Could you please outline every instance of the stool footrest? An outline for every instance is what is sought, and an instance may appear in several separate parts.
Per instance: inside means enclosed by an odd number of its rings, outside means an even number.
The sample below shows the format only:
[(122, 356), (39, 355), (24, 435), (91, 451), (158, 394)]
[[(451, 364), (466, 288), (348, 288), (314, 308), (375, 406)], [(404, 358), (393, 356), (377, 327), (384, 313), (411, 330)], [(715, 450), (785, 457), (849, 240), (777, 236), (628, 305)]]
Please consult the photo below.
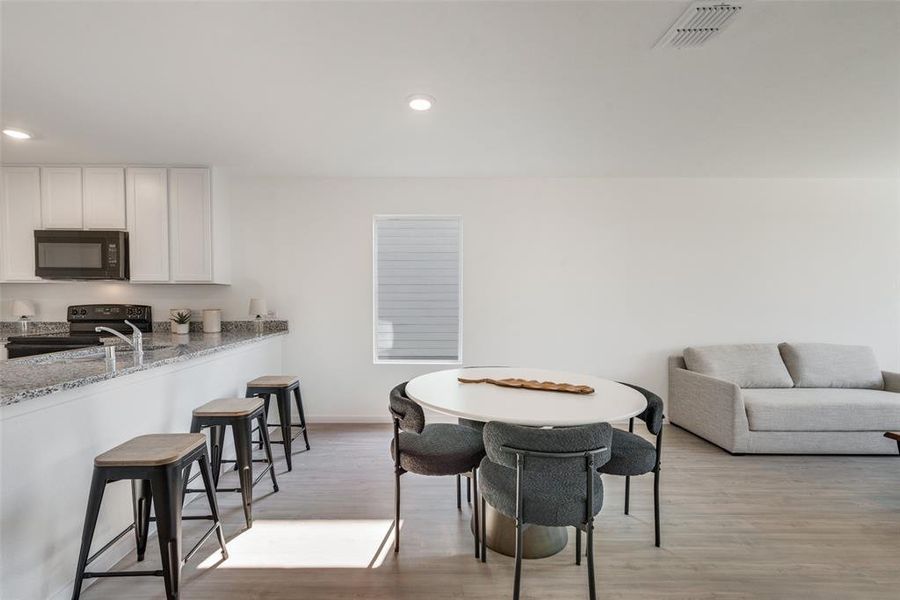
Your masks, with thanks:
[(94, 578), (117, 577), (127, 577), (150, 576), (163, 576), (163, 570), (158, 570), (152, 571), (146, 570), (148, 571), (121, 571), (99, 572), (85, 572), (83, 575), (84, 578)]
[[(301, 424), (295, 424), (291, 423), (289, 427), (294, 428), (305, 429), (305, 426)], [(279, 428), (283, 425), (276, 423), (274, 424), (267, 424), (267, 427), (272, 428)]]
[(100, 555), (121, 539), (135, 528), (135, 524), (132, 523), (96, 552), (90, 556), (85, 564), (85, 566), (90, 564)]
[(193, 556), (206, 541), (216, 530), (221, 525), (216, 523), (208, 530), (191, 550), (187, 554), (181, 562), (183, 564), (190, 560)]
[[(250, 462), (257, 463), (264, 463), (268, 465), (269, 461), (265, 459), (254, 459)], [(237, 461), (233, 459), (223, 459), (219, 462), (224, 463), (236, 463)]]
[[(269, 471), (269, 470), (274, 468), (271, 464), (263, 469), (255, 478), (250, 487), (255, 487)], [(242, 488), (222, 488), (220, 487), (215, 489), (215, 493), (242, 493)], [(185, 492), (194, 493), (205, 492), (205, 490), (199, 489), (189, 489)], [(182, 517), (185, 519), (190, 519), (193, 517)], [(195, 519), (199, 519), (201, 517), (194, 517)], [(206, 519), (211, 517), (202, 517)]]
[[(214, 520), (214, 517), (211, 515), (191, 516), (187, 516), (183, 515), (181, 520)], [(156, 517), (150, 517), (148, 522), (156, 522)], [(195, 490), (197, 491), (204, 492), (205, 494), (205, 490)]]

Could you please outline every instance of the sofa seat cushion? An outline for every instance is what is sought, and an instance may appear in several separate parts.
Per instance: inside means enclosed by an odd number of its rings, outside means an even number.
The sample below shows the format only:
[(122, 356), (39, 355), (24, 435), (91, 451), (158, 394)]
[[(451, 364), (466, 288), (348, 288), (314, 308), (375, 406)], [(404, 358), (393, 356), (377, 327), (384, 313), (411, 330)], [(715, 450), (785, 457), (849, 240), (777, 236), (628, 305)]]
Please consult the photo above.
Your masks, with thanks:
[(796, 388), (848, 388), (880, 390), (884, 388), (884, 381), (874, 353), (871, 347), (818, 343), (781, 343), (778, 347)]
[(900, 429), (900, 394), (878, 390), (843, 389), (833, 388), (795, 388), (791, 389), (756, 389), (743, 391), (742, 395), (751, 431), (883, 431)]
[(688, 370), (734, 383), (743, 388), (790, 388), (794, 385), (776, 344), (738, 344), (736, 345), (724, 345), (689, 347), (684, 350), (684, 361)]

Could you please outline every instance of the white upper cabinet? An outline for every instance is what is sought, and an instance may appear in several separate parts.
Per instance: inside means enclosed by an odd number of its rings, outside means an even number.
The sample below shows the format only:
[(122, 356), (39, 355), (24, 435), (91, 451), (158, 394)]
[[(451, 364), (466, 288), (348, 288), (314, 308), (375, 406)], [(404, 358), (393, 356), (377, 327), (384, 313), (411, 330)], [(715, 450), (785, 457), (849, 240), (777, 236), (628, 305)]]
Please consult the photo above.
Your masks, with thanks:
[(41, 171), (41, 203), (42, 225), (43, 229), (81, 229), (83, 225), (82, 186), (82, 169), (78, 167), (43, 167)]
[(169, 172), (169, 204), (171, 263), (171, 278), (173, 282), (213, 282), (212, 231), (212, 207), (210, 191), (210, 171), (205, 168), (171, 168)]
[(40, 279), (35, 276), (34, 229), (41, 229), (41, 180), (39, 167), (4, 167), (2, 171), (2, 185), (0, 185), (0, 224), (0, 281), (35, 281)]
[(83, 172), (83, 229), (116, 230), (126, 230), (125, 170), (120, 167), (84, 167)]
[(130, 279), (134, 282), (169, 282), (169, 236), (167, 182), (167, 170), (163, 168), (127, 168), (126, 173), (127, 224), (129, 233)]

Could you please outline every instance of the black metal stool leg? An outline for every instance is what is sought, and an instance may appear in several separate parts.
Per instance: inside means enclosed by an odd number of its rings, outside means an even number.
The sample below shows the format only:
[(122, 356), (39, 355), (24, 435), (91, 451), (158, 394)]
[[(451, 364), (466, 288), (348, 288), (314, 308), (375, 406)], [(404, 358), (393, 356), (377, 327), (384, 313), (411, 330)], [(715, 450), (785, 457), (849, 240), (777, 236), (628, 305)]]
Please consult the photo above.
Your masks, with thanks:
[(223, 559), (228, 559), (228, 554), (218, 509), (215, 493), (215, 489), (209, 463), (206, 456), (201, 456), (199, 460), (199, 465), (212, 518), (215, 524), (218, 539)]
[(132, 493), (134, 512), (135, 533), (137, 554), (137, 559), (139, 562), (144, 560), (149, 530), (150, 514), (152, 499), (150, 480), (144, 479), (142, 480), (132, 480)]
[(245, 419), (232, 424), (238, 471), (245, 519), (247, 528), (252, 527), (252, 490), (253, 482), (251, 420)]
[(279, 390), (276, 395), (282, 435), (282, 439), (288, 472), (292, 470), (292, 454), (291, 445), (292, 441), (291, 418), (291, 407), (289, 393), (285, 390)]
[(212, 442), (213, 446), (211, 456), (211, 470), (214, 486), (217, 487), (221, 474), (221, 465), (223, 457), (224, 442), (226, 426), (214, 426), (212, 429)]
[(466, 495), (467, 503), (471, 505), (472, 501), (471, 496), (471, 485), (472, 481), (467, 478), (466, 485)]
[(457, 473), (456, 478), (456, 492), (457, 506), (458, 510), (461, 510), (461, 475)]
[(300, 426), (302, 427), (302, 431), (304, 438), (306, 450), (310, 450), (310, 446), (309, 442), (305, 417), (299, 385), (293, 389), (293, 391), (296, 405), (299, 415)]
[(151, 480), (151, 487), (156, 516), (158, 541), (160, 549), (163, 575), (165, 582), (167, 600), (178, 600), (182, 565), (181, 553), (182, 547), (181, 524), (182, 502), (182, 468), (171, 466), (163, 470), (159, 470)]
[(273, 455), (268, 433), (268, 428), (265, 414), (261, 414), (257, 420), (260, 433), (263, 444), (264, 451), (269, 464), (269, 471), (273, 486), (273, 491), (278, 492), (279, 488), (277, 483), (274, 464)]
[(87, 563), (89, 557), (91, 544), (93, 537), (106, 483), (106, 478), (102, 471), (95, 468), (93, 472), (83, 530), (81, 546), (77, 565), (72, 600), (79, 600), (81, 588)]

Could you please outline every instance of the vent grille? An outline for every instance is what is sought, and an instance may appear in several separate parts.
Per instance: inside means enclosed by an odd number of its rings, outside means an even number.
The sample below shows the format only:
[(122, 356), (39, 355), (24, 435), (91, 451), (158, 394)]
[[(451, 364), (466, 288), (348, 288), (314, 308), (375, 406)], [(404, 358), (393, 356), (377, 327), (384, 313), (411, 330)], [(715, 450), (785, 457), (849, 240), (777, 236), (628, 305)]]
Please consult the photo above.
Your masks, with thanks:
[(686, 10), (657, 42), (656, 46), (679, 48), (698, 47), (703, 45), (727, 27), (742, 10), (742, 5), (734, 2), (708, 1), (699, 1), (691, 4)]

